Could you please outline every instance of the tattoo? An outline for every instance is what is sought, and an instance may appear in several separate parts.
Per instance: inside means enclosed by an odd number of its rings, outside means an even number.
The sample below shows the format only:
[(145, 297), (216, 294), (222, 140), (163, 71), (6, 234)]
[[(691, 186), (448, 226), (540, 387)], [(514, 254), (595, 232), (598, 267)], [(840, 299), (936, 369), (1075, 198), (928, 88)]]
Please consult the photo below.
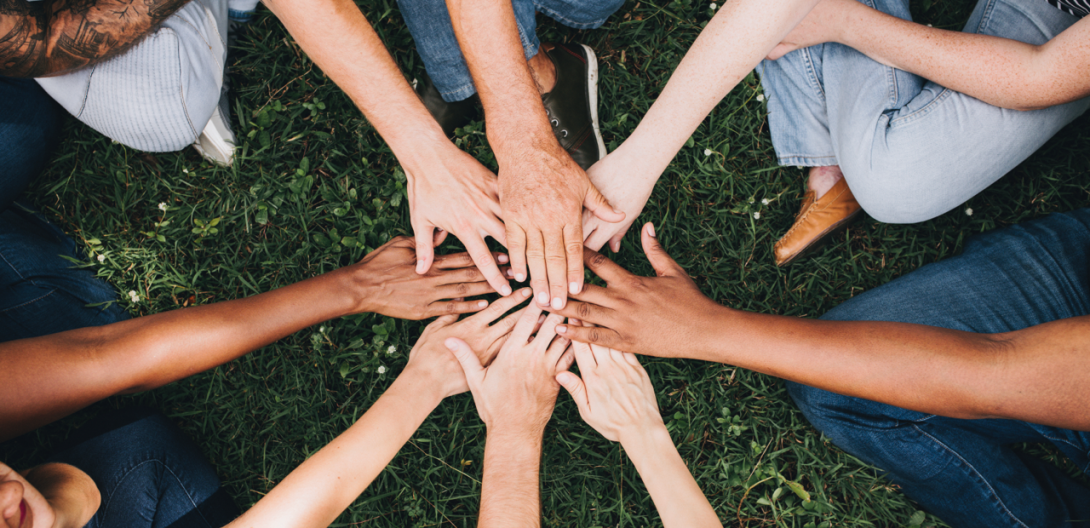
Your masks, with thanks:
[(23, 0), (0, 0), (0, 75), (20, 77), (37, 77), (65, 72), (109, 59), (123, 52), (186, 4), (189, 0), (48, 0), (38, 2)]

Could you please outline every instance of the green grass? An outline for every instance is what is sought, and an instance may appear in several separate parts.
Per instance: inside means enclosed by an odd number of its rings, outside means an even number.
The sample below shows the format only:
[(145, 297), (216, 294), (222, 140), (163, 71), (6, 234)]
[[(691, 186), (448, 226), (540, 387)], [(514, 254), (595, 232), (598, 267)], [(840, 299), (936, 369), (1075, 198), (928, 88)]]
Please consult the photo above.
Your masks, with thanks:
[[(233, 110), (242, 148), (233, 168), (211, 167), (191, 150), (155, 156), (126, 149), (73, 121), (66, 129), (63, 149), (29, 193), (35, 204), (73, 236), (108, 260), (93, 267), (120, 291), (118, 302), (137, 315), (244, 297), (344, 266), (409, 227), (403, 177), (391, 152), (347, 98), (305, 57), (271, 14), (262, 11), (233, 56)], [(803, 188), (803, 171), (775, 164), (757, 84), (751, 77), (729, 94), (694, 135), (660, 181), (640, 221), (655, 221), (662, 241), (706, 293), (722, 303), (751, 311), (815, 317), (854, 295), (958, 252), (971, 234), (1090, 204), (1090, 119), (1080, 118), (1024, 164), (965, 206), (921, 225), (897, 226), (863, 220), (806, 263), (779, 270), (772, 262), (772, 244), (791, 224)], [(146, 403), (172, 416), (202, 446), (240, 507), (252, 504), (309, 455), (327, 443), (365, 411), (399, 372), (423, 324), (365, 315), (310, 328), (227, 365), (152, 392), (109, 400), (3, 446), (3, 459), (22, 467), (44, 457), (71, 429), (105, 408)], [(807, 424), (776, 379), (726, 365), (649, 359), (644, 362), (658, 390), (661, 408), (681, 452), (725, 524), (747, 526), (897, 526), (942, 524), (932, 517), (912, 517), (918, 509), (875, 471), (837, 449)], [(444, 402), (379, 478), (339, 520), (340, 526), (473, 526), (478, 506), (484, 431), (468, 394)], [(598, 31), (575, 32), (541, 18), (542, 41), (582, 41), (594, 47), (601, 62), (602, 127), (608, 145), (616, 146), (633, 130), (710, 14), (706, 3), (631, 0)], [(660, 524), (642, 483), (621, 449), (585, 426), (567, 395), (562, 395), (546, 437), (542, 482), (543, 517), (548, 526), (648, 526)], [(410, 78), (422, 68), (393, 0), (370, 0), (362, 6)], [(957, 28), (972, 4), (919, 2), (919, 19)], [(464, 132), (458, 142), (486, 164), (495, 165), (479, 127)], [(616, 260), (639, 273), (651, 272), (631, 235)], [(800, 484), (815, 500), (805, 507), (776, 475)], [(1054, 459), (1073, 475), (1078, 472), (1048, 447), (1027, 446), (1028, 451)], [(215, 220), (217, 233), (193, 234), (194, 223)], [(140, 292), (141, 302), (130, 305), (129, 290)]]

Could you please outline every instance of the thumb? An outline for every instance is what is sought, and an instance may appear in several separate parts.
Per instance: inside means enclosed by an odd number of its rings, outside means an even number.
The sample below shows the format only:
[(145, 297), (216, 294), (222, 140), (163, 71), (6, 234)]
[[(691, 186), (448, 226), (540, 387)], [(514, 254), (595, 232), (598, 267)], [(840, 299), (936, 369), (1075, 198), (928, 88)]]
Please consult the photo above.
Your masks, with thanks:
[(657, 239), (655, 229), (653, 224), (649, 222), (643, 226), (641, 234), (641, 240), (644, 251), (648, 259), (658, 276), (672, 276), (676, 275), (687, 276), (686, 272), (666, 253)]
[(556, 375), (557, 382), (567, 390), (575, 402), (582, 416), (588, 416), (590, 411), (589, 406), (589, 401), (585, 386), (582, 380), (576, 375), (570, 372), (562, 372)]
[(416, 273), (422, 275), (426, 273), (430, 268), (434, 260), (434, 250), (435, 238), (433, 234), (434, 227), (427, 225), (426, 226), (414, 227), (415, 245), (416, 254), (417, 258)]
[(591, 184), (584, 201), (584, 207), (594, 215), (604, 221), (614, 223), (622, 221), (625, 217), (625, 213), (612, 207), (606, 198)]
[(477, 355), (469, 346), (466, 342), (456, 337), (452, 337), (445, 340), (444, 344), (454, 355), (460, 364), (466, 377), (467, 383), (472, 390), (478, 387), (480, 381), (483, 376), (484, 370)]

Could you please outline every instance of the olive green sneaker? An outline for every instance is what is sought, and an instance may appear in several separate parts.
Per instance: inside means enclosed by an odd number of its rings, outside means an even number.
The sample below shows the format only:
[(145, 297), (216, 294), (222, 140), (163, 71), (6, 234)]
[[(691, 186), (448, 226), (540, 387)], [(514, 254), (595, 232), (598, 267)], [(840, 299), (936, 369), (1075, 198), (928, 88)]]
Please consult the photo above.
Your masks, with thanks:
[(455, 129), (463, 127), (480, 118), (479, 96), (475, 94), (465, 100), (454, 102), (446, 102), (425, 72), (421, 72), (420, 77), (417, 81), (415, 90), (425, 106), (441, 127), (445, 135), (449, 138), (453, 138)]
[(589, 47), (581, 44), (544, 44), (540, 47), (554, 63), (556, 71), (556, 83), (552, 90), (542, 96), (546, 112), (561, 147), (568, 151), (575, 162), (585, 170), (606, 155), (606, 148), (599, 129), (597, 88), (598, 70), (595, 54)]

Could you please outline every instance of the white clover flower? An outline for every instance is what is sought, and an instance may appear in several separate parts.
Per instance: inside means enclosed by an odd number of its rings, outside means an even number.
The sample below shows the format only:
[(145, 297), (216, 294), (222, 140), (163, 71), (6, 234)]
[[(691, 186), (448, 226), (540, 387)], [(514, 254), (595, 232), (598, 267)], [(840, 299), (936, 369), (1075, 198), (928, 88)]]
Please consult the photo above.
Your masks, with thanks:
[(393, 345), (392, 345), (387, 348), (387, 353), (388, 355), (392, 355), (396, 353), (397, 351), (397, 347)]
[(164, 202), (162, 202), (158, 204), (158, 209), (165, 212), (167, 209), (167, 204)]
[(98, 261), (98, 262), (103, 263), (106, 259), (105, 255), (101, 254), (100, 254), (96, 257)]
[(706, 157), (711, 155), (713, 152), (713, 151), (709, 149), (705, 149), (704, 152), (704, 154)]
[(966, 208), (965, 211), (964, 211), (967, 216), (972, 216), (973, 212), (973, 209), (971, 208)]
[(386, 371), (386, 367), (384, 366), (379, 366), (376, 370), (377, 373), (380, 374), (380, 375), (385, 373)]
[(765, 198), (760, 202), (764, 205), (768, 205), (770, 203), (769, 199)]
[(713, 2), (709, 6), (710, 9), (714, 11), (715, 10), (718, 8), (717, 4)]
[(183, 173), (188, 174), (189, 172), (187, 168), (183, 168)]
[(131, 290), (128, 293), (128, 294), (130, 297), (134, 297), (138, 295), (137, 294), (135, 291)]
[(325, 333), (327, 332), (327, 327), (323, 325), (323, 326), (320, 327), (319, 331), (324, 334)]
[(759, 102), (761, 102), (765, 100), (765, 96), (763, 94), (759, 94), (756, 96), (756, 100)]
[(753, 217), (756, 221), (756, 219), (760, 219), (760, 212), (755, 212), (753, 213)]
[(804, 167), (802, 166), (797, 166), (796, 168), (800, 170), (804, 169)]

